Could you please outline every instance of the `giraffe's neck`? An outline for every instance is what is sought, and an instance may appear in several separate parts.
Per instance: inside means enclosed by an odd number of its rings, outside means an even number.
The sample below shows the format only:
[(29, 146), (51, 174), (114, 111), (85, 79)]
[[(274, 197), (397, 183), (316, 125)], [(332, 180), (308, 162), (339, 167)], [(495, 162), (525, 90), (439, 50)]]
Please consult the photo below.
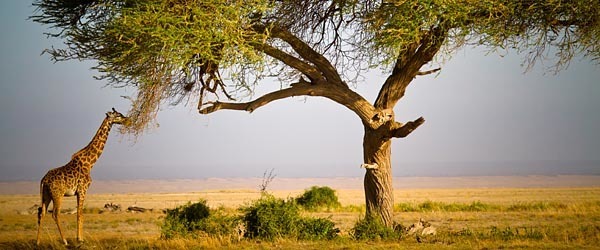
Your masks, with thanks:
[(103, 121), (100, 127), (88, 145), (73, 155), (72, 159), (78, 158), (80, 161), (91, 168), (98, 159), (102, 153), (110, 131), (112, 124), (107, 117)]

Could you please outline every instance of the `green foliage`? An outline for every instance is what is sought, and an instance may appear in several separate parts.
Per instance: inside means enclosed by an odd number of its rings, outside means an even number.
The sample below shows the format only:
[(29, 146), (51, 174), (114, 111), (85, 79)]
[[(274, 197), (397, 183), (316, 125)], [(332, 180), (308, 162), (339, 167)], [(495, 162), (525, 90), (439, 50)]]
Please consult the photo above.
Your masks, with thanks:
[(183, 237), (187, 236), (191, 233), (188, 227), (185, 223), (185, 222), (179, 220), (174, 217), (166, 217), (161, 225), (161, 238), (168, 239), (174, 238), (177, 237)]
[[(83, 1), (61, 0), (35, 0), (36, 12), (30, 19), (50, 26), (52, 35), (62, 38), (66, 46), (47, 50), (55, 60), (93, 60), (101, 78), (109, 80), (115, 87), (131, 86), (137, 89), (137, 96), (132, 98), (132, 108), (128, 114), (132, 122), (123, 128), (128, 132), (140, 133), (152, 122), (160, 105), (166, 103), (177, 104), (189, 97), (198, 97), (202, 105), (205, 92), (242, 95), (263, 77), (278, 76), (282, 79), (298, 79), (299, 67), (314, 66), (314, 55), (298, 53), (300, 49), (309, 49), (324, 56), (341, 76), (361, 72), (371, 67), (406, 66), (408, 57), (419, 57), (417, 61), (425, 64), (435, 56), (446, 56), (466, 45), (484, 46), (492, 50), (516, 49), (527, 56), (526, 65), (531, 66), (537, 59), (547, 57), (548, 48), (556, 49), (557, 67), (566, 66), (573, 55), (586, 55), (595, 60), (600, 59), (600, 6), (587, 0), (557, 1), (487, 0), (425, 0), (353, 1), (189, 0), (105, 0)], [(228, 73), (224, 78), (220, 71)], [(287, 31), (280, 34), (274, 30)], [(233, 84), (224, 84), (225, 79)]]
[(396, 224), (393, 228), (387, 227), (376, 217), (370, 218), (366, 217), (364, 218), (360, 218), (355, 224), (350, 233), (353, 238), (357, 240), (394, 240), (401, 239), (404, 227), (400, 224)]
[(438, 38), (445, 40), (447, 53), (468, 44), (483, 45), (492, 49), (514, 48), (521, 52), (529, 52), (530, 63), (541, 57), (547, 48), (552, 46), (557, 48), (558, 65), (564, 65), (575, 53), (582, 53), (596, 59), (600, 58), (600, 52), (598, 36), (600, 32), (600, 7), (585, 0), (580, 0), (563, 2), (551, 1), (480, 0), (432, 0), (426, 1), (414, 0), (404, 1), (396, 0), (383, 4), (367, 15), (365, 30), (374, 35), (373, 44), (381, 52), (383, 63), (393, 63), (399, 53), (411, 49), (412, 44), (423, 39), (425, 35), (438, 28), (447, 31), (446, 35)]
[(206, 204), (206, 200), (201, 200), (196, 203), (191, 203), (172, 209), (166, 210), (166, 216), (162, 225), (161, 226), (161, 237), (168, 239), (179, 236), (180, 237), (195, 236), (199, 232), (203, 232), (210, 235), (231, 235), (236, 233), (235, 229), (240, 220), (235, 217), (227, 215), (221, 210), (211, 210)]
[(172, 210), (167, 210), (167, 216), (172, 216), (177, 217), (177, 219), (192, 223), (197, 222), (208, 217), (210, 214), (210, 209), (207, 205), (205, 200), (201, 200), (196, 203), (188, 203), (188, 205), (185, 205)]
[(271, 195), (265, 194), (251, 205), (247, 207), (242, 208), (243, 214), (243, 220), (246, 226), (246, 237), (255, 238), (273, 239), (277, 237), (283, 237), (296, 234), (300, 218), (298, 207), (293, 202), (275, 198)]
[[(262, 60), (262, 55), (252, 48), (251, 43), (263, 41), (266, 37), (250, 28), (251, 22), (250, 18), (253, 13), (264, 11), (267, 7), (267, 1), (255, 0), (233, 1), (213, 1), (197, 0), (187, 1), (172, 0), (168, 1), (141, 1), (127, 8), (122, 8), (118, 17), (113, 19), (107, 27), (105, 33), (105, 38), (111, 41), (112, 47), (106, 50), (107, 54), (100, 59), (105, 62), (103, 70), (120, 72), (124, 75), (135, 77), (145, 83), (158, 84), (162, 81), (168, 81), (173, 71), (184, 68), (190, 63), (194, 63), (193, 58), (198, 62), (211, 61), (224, 68), (239, 63), (246, 62), (255, 63)], [(148, 74), (157, 70), (163, 71)], [(141, 73), (140, 70), (149, 70)]]
[(241, 223), (241, 219), (237, 216), (231, 215), (227, 213), (222, 209), (215, 209), (217, 210), (212, 210), (211, 215), (205, 219), (200, 221), (201, 222), (196, 223), (194, 230), (200, 231), (212, 236), (237, 236), (239, 232), (238, 231), (238, 227)]
[(341, 207), (341, 205), (338, 200), (338, 198), (334, 190), (329, 187), (325, 186), (322, 187), (314, 186), (309, 189), (305, 191), (302, 195), (296, 198), (296, 202), (304, 208), (311, 211), (315, 211), (322, 208), (328, 208), (328, 209)]
[(195, 230), (196, 226), (199, 223), (210, 215), (210, 208), (206, 204), (206, 200), (201, 200), (196, 203), (189, 202), (188, 204), (171, 209), (166, 210), (166, 216), (163, 224), (161, 228), (163, 238), (171, 238), (177, 235), (184, 236)]
[(265, 193), (259, 200), (246, 207), (241, 208), (246, 229), (246, 237), (270, 240), (278, 238), (291, 238), (311, 240), (330, 239), (335, 237), (339, 231), (331, 221), (327, 219), (304, 218), (300, 214), (298, 205), (292, 200), (287, 200), (279, 199)]
[(303, 218), (301, 222), (301, 226), (299, 233), (298, 238), (302, 240), (329, 240), (333, 239), (337, 237), (340, 231), (330, 219), (320, 218)]
[[(225, 88), (219, 69), (227, 68), (233, 73), (240, 64), (249, 71), (262, 71), (263, 63), (263, 53), (255, 49), (254, 45), (264, 43), (268, 36), (265, 32), (252, 28), (253, 22), (261, 13), (270, 10), (270, 1), (264, 0), (207, 1), (203, 0), (152, 0), (148, 1), (128, 0), (71, 1), (67, 0), (36, 0), (37, 12), (32, 18), (36, 22), (47, 24), (54, 28), (52, 35), (64, 38), (65, 48), (53, 48), (46, 51), (57, 61), (74, 59), (81, 60), (95, 60), (98, 64), (93, 68), (102, 73), (97, 78), (107, 80), (117, 87), (130, 85), (138, 89), (137, 97), (132, 98), (132, 108), (128, 115), (131, 121), (123, 130), (136, 134), (141, 132), (150, 124), (157, 112), (160, 104), (167, 100), (175, 104), (179, 102), (194, 89), (202, 95), (206, 91), (213, 92)], [(247, 85), (245, 77), (233, 77), (236, 86), (240, 88)]]

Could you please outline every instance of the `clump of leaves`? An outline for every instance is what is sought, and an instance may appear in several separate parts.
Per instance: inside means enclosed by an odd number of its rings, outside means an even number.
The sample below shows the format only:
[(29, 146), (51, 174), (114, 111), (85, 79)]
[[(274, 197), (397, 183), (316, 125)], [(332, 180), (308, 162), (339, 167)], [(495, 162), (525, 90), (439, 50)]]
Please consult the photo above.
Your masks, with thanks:
[(268, 194), (264, 194), (261, 198), (250, 205), (246, 207), (241, 208), (246, 229), (245, 237), (272, 240), (278, 238), (292, 238), (306, 240), (314, 240), (331, 239), (337, 236), (339, 229), (335, 228), (335, 224), (330, 219), (316, 218), (307, 218), (301, 216), (299, 207), (293, 199), (287, 200), (280, 199)]
[(321, 187), (317, 186), (314, 186), (309, 189), (305, 191), (302, 195), (296, 198), (296, 202), (300, 205), (305, 209), (312, 211), (318, 210), (322, 208), (336, 208), (341, 206), (336, 195), (334, 190), (329, 187), (325, 186)]

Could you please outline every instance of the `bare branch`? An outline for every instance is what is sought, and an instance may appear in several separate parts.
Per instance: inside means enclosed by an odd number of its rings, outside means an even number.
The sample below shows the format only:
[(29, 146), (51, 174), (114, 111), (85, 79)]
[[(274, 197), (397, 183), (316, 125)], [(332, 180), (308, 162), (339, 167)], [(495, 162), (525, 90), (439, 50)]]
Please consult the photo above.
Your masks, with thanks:
[(391, 129), (391, 133), (392, 137), (401, 138), (403, 138), (407, 136), (418, 127), (424, 123), (425, 121), (423, 117), (421, 117), (413, 121), (411, 121), (403, 125), (403, 124), (396, 122), (393, 127), (396, 127)]
[(266, 94), (252, 101), (241, 103), (219, 102), (219, 101), (200, 104), (198, 107), (200, 114), (208, 114), (220, 110), (235, 110), (252, 112), (257, 109), (271, 102), (289, 97), (300, 96), (319, 96), (324, 97), (343, 105), (354, 112), (363, 122), (367, 126), (375, 128), (382, 124), (376, 119), (377, 109), (361, 96), (350, 89), (339, 85), (321, 84), (313, 84), (304, 80), (300, 80), (289, 87)]
[[(263, 177), (262, 182), (259, 186), (260, 191), (262, 194), (266, 194), (267, 193), (266, 191), (268, 186), (273, 180), (276, 176), (273, 172), (274, 172), (274, 168), (273, 167), (270, 171), (266, 170), (265, 171), (263, 174)], [(267, 173), (268, 171), (268, 175)]]
[(203, 114), (207, 114), (223, 109), (234, 110), (247, 111), (251, 113), (258, 108), (263, 106), (273, 101), (295, 96), (311, 95), (315, 92), (316, 86), (306, 82), (297, 82), (299, 83), (294, 83), (292, 87), (287, 88), (272, 92), (264, 95), (258, 98), (253, 101), (243, 103), (215, 102), (210, 102), (203, 105), (199, 105), (199, 113)]
[(441, 68), (436, 68), (436, 69), (425, 71), (421, 71), (417, 72), (417, 75), (420, 76), (426, 75), (430, 74), (435, 73), (441, 70)]

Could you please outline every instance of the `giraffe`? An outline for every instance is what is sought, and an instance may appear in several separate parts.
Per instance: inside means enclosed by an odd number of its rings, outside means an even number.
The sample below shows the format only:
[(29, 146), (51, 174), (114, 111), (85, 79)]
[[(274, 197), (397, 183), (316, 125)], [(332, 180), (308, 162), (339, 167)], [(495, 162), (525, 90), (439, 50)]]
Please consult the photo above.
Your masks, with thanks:
[(61, 203), (63, 196), (77, 196), (77, 241), (83, 242), (82, 231), (83, 216), (82, 211), (86, 193), (92, 181), (91, 176), (91, 169), (102, 153), (111, 128), (113, 124), (123, 124), (127, 122), (128, 118), (124, 116), (113, 108), (111, 112), (106, 112), (106, 117), (90, 143), (85, 147), (74, 154), (69, 162), (63, 166), (49, 170), (40, 182), (40, 192), (42, 203), (38, 211), (37, 245), (40, 245), (40, 234), (41, 222), (48, 209), (50, 202), (53, 202), (53, 207), (52, 216), (57, 225), (61, 238), (65, 245), (68, 245), (62, 231), (59, 219)]

